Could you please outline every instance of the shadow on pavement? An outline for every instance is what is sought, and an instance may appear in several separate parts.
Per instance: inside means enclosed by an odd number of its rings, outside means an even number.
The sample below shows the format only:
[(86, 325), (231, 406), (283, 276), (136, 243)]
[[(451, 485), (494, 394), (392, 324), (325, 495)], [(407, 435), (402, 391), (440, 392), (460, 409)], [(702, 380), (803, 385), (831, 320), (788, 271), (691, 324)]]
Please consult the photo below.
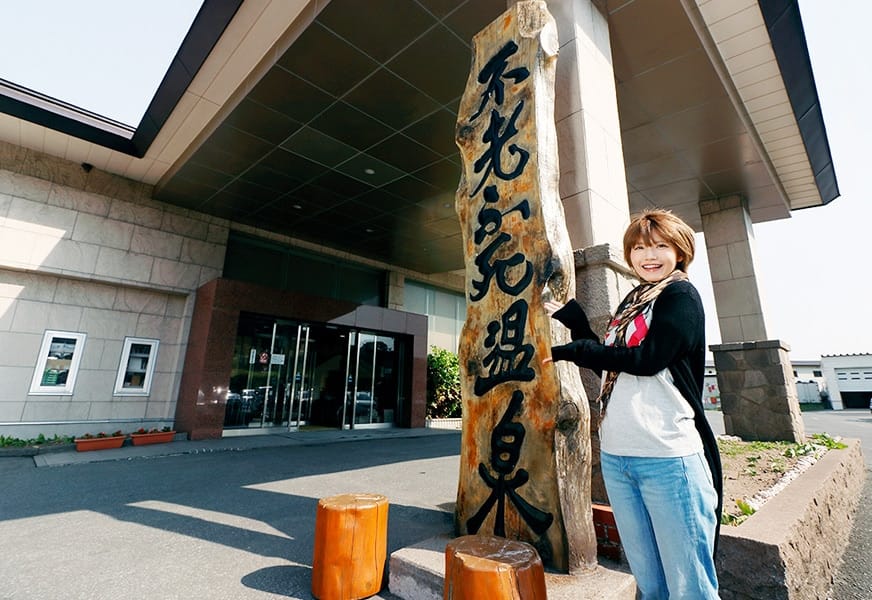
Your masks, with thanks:
[[(40, 547), (52, 546), (51, 555), (67, 558), (72, 576), (58, 582), (58, 597), (41, 593), (40, 598), (78, 597), (103, 577), (121, 581), (118, 597), (140, 584), (132, 580), (164, 577), (166, 586), (192, 585), (192, 596), (181, 593), (180, 597), (201, 597), (203, 582), (185, 583), (185, 568), (208, 570), (238, 579), (236, 598), (258, 597), (256, 591), (310, 599), (311, 563), (317, 501), (324, 496), (359, 491), (385, 494), (389, 498), (388, 553), (451, 529), (454, 516), (440, 507), (449, 505), (456, 491), (459, 435), (359, 441), (317, 445), (281, 446), (240, 451), (191, 454), (90, 463), (38, 469), (15, 458), (3, 468), (4, 493), (0, 495), (0, 536), (28, 546), (0, 572), (14, 575), (12, 591), (37, 593), (30, 584), (43, 576), (38, 564), (47, 557)], [(106, 540), (102, 549), (76, 544), (84, 538)], [(120, 574), (133, 572), (127, 584)], [(144, 551), (132, 547), (139, 540)]]

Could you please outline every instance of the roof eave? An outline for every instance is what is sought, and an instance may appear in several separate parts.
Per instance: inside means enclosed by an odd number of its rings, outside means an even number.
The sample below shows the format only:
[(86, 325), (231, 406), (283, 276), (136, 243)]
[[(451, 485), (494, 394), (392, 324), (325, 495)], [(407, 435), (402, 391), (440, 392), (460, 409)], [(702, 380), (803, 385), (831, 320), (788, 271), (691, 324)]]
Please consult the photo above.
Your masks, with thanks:
[(754, 189), (748, 192), (754, 222), (788, 217), (790, 211), (827, 204), (839, 195), (838, 188), (803, 29), (796, 0), (713, 0), (703, 3), (693, 0), (681, 1), (724, 85), (761, 156), (783, 203), (781, 207), (765, 206), (754, 212)]

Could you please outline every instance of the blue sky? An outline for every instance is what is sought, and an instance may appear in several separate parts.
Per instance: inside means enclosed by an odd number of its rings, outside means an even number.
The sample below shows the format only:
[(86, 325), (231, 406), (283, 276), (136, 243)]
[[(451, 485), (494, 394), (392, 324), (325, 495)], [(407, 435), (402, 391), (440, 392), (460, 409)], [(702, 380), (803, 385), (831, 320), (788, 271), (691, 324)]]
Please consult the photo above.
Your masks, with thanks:
[[(867, 0), (800, 0), (800, 7), (841, 195), (828, 206), (796, 211), (790, 219), (755, 225), (757, 268), (766, 315), (768, 338), (784, 340), (792, 349), (792, 359), (813, 360), (824, 354), (872, 353), (872, 326), (864, 313), (869, 302), (863, 294), (870, 288), (866, 262), (872, 240), (872, 195), (869, 191), (865, 151), (872, 134), (867, 106), (872, 95), (868, 63), (872, 53), (868, 25), (872, 20), (872, 3)], [(137, 125), (171, 59), (201, 4), (200, 0), (154, 0), (150, 2), (107, 0), (23, 0), (4, 3), (4, 10), (16, 16), (0, 21), (0, 76), (133, 126)], [(720, 342), (703, 242), (690, 276), (701, 290), (708, 315), (707, 342)]]
[(203, 0), (157, 0), (141, 1), (119, 0), (6, 0), (3, 4), (4, 18), (0, 22), (0, 77), (131, 126), (137, 126)]

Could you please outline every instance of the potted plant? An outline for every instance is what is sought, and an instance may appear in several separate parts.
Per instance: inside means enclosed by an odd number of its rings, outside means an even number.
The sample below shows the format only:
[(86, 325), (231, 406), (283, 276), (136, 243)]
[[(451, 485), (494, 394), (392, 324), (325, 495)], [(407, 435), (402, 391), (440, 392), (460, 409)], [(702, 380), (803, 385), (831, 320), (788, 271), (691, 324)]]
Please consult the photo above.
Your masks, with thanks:
[(76, 450), (80, 452), (121, 447), (127, 436), (119, 430), (112, 433), (100, 432), (96, 434), (87, 433), (80, 437), (75, 439)]
[(142, 445), (160, 443), (171, 442), (174, 438), (176, 432), (169, 427), (165, 427), (161, 429), (154, 428), (150, 429), (141, 428), (129, 434), (134, 445)]

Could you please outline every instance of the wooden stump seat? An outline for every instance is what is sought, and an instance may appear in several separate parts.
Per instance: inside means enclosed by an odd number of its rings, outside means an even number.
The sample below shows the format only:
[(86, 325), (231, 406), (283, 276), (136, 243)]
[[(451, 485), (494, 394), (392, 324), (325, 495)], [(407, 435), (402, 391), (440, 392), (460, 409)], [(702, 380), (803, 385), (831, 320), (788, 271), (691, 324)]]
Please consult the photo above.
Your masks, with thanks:
[(528, 543), (494, 536), (476, 535), (467, 535), (455, 539), (448, 543), (445, 550), (445, 577), (444, 600), (547, 600), (543, 564), (535, 548)]
[(327, 497), (319, 500), (316, 515), (312, 577), (312, 595), (321, 600), (356, 600), (374, 595), (380, 591), (383, 585), (386, 561), (388, 502), (386, 496), (370, 493), (354, 493)]

